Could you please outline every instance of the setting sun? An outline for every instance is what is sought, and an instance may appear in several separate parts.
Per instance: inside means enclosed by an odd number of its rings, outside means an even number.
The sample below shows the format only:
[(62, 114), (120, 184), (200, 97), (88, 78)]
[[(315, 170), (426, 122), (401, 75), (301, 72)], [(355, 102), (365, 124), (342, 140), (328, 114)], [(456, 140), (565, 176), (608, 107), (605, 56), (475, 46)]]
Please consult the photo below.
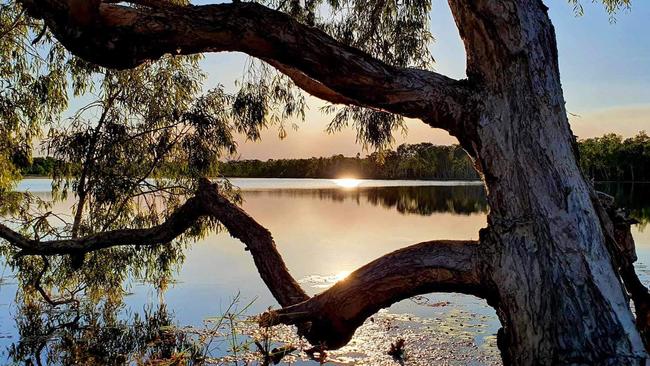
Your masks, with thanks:
[(334, 183), (341, 187), (346, 188), (353, 188), (358, 187), (361, 182), (361, 180), (353, 178), (342, 178), (338, 179), (333, 179)]

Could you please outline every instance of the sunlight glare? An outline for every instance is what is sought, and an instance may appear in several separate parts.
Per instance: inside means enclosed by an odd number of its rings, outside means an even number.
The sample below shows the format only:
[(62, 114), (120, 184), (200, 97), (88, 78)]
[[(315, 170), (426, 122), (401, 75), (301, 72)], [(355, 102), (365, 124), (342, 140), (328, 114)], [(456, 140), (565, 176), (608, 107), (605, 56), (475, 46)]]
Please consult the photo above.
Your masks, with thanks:
[(353, 188), (358, 187), (361, 182), (359, 179), (351, 178), (342, 178), (338, 179), (333, 179), (334, 183), (341, 187), (346, 188)]
[(346, 279), (351, 272), (349, 271), (341, 271), (334, 276), (335, 282), (338, 282), (343, 280)]

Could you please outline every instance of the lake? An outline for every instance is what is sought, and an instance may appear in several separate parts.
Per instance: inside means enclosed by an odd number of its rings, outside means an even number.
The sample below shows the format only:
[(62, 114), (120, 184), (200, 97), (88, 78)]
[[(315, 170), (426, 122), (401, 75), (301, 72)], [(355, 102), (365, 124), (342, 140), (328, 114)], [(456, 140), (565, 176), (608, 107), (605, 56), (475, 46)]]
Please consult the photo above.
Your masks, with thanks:
[[(41, 362), (45, 364), (88, 363), (135, 363), (138, 358), (200, 348), (201, 354), (217, 363), (233, 353), (250, 353), (256, 347), (248, 343), (251, 329), (228, 335), (220, 327), (224, 324), (223, 314), (238, 314), (238, 320), (278, 306), (259, 277), (251, 257), (241, 243), (224, 233), (214, 233), (185, 246), (163, 286), (146, 276), (131, 275), (118, 279), (122, 293), (109, 301), (81, 290), (78, 296), (84, 305), (74, 314), (33, 304), (18, 288), (19, 278), (3, 256), (0, 273), (0, 357), (7, 363)], [(244, 210), (272, 232), (279, 250), (292, 274), (311, 295), (322, 291), (351, 271), (380, 256), (405, 246), (433, 239), (478, 239), (478, 230), (486, 225), (487, 206), (482, 185), (476, 182), (395, 181), (303, 179), (231, 179), (232, 183), (242, 189)], [(403, 337), (409, 364), (500, 365), (494, 336), (499, 326), (495, 313), (483, 300), (460, 294), (432, 294), (397, 303), (376, 315), (361, 328), (349, 346), (329, 354), (333, 364), (396, 364), (386, 353), (391, 343)], [(640, 260), (637, 267), (645, 283), (649, 277), (646, 265), (650, 263), (650, 230), (645, 230), (650, 214), (650, 184), (609, 184), (598, 186), (626, 204), (641, 223), (632, 228)], [(50, 181), (45, 179), (25, 179), (17, 190), (28, 190), (44, 198), (49, 198)], [(57, 203), (53, 210), (68, 212), (72, 201)], [(298, 364), (319, 364), (300, 357), (286, 359)], [(286, 330), (279, 329), (275, 340), (292, 339)], [(89, 359), (88, 354), (96, 354), (96, 359)]]

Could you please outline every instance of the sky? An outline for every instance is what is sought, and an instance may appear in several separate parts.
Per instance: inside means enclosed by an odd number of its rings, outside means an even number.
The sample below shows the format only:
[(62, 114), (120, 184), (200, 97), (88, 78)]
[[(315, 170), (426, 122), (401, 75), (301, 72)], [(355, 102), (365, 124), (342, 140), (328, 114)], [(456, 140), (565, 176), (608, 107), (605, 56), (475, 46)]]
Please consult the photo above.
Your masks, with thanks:
[[(585, 14), (577, 17), (567, 0), (544, 0), (550, 9), (550, 15), (557, 31), (561, 77), (573, 132), (581, 138), (595, 137), (611, 131), (630, 137), (641, 130), (650, 130), (650, 24), (650, 0), (632, 0), (632, 10), (619, 12), (614, 23), (600, 5), (583, 0)], [(296, 121), (299, 127), (297, 131), (290, 130), (287, 138), (279, 140), (277, 128), (264, 131), (261, 141), (253, 142), (239, 138), (239, 154), (242, 159), (295, 158), (341, 154), (348, 156), (367, 153), (355, 140), (355, 132), (349, 129), (329, 136), (324, 130), (331, 116), (322, 115), (318, 109), (325, 104), (316, 98), (308, 97), (309, 108), (305, 121)], [(431, 30), (436, 40), (430, 47), (436, 62), (436, 71), (453, 78), (465, 78), (465, 52), (446, 0), (432, 0)], [(219, 83), (231, 88), (236, 78), (242, 75), (247, 56), (235, 53), (207, 54), (202, 66), (209, 76), (206, 85), (207, 89)], [(444, 131), (431, 128), (418, 120), (408, 120), (408, 136), (396, 135), (396, 144), (403, 143), (431, 142), (438, 144), (448, 144), (458, 142)], [(204, 0), (196, 3), (213, 2)]]

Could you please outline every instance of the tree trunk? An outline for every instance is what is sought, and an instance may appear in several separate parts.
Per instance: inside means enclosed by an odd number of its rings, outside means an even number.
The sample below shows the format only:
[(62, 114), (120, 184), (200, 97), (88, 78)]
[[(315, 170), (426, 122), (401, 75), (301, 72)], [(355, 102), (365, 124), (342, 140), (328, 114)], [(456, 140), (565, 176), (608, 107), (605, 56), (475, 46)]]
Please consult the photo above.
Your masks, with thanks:
[(573, 136), (569, 127), (560, 80), (554, 31), (543, 4), (537, 0), (505, 1), (480, 0), (472, 1), (450, 0), (468, 55), (468, 78), (482, 89), (471, 127), (457, 134), (461, 142), (474, 158), (486, 184), (490, 211), (487, 228), (481, 232), (481, 247), (485, 259), (484, 278), (495, 291), (488, 296), (488, 302), (495, 307), (503, 326), (498, 335), (498, 342), (505, 363), (515, 365), (557, 365), (574, 364), (639, 365), (646, 356), (644, 345), (636, 328), (624, 290), (611, 259), (600, 223), (591, 199), (591, 189), (580, 172), (572, 146)]

